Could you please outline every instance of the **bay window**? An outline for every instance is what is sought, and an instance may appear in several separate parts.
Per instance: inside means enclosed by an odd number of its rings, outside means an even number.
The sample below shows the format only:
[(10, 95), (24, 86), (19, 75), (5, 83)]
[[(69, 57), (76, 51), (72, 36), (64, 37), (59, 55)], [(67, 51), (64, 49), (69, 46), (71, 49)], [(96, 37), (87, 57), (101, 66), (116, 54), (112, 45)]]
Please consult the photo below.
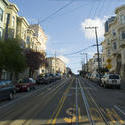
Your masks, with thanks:
[(1, 7), (0, 10), (0, 21), (3, 21), (3, 11)]

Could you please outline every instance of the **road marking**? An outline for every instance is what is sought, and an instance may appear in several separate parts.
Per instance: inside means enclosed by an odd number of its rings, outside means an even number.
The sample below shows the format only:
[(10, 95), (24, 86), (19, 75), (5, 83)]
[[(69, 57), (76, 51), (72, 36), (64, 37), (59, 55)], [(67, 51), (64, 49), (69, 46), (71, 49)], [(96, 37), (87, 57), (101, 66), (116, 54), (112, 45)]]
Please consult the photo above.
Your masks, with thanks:
[[(55, 117), (52, 122), (52, 125), (55, 125), (56, 123), (57, 118), (62, 108), (67, 97), (68, 96), (63, 96), (62, 102), (55, 116)], [(70, 89), (71, 85), (67, 88), (67, 89), (65, 93), (67, 93), (67, 95)]]
[(78, 108), (79, 118), (79, 123), (81, 121), (82, 117), (80, 111), (80, 107)]
[(114, 108), (118, 110), (118, 111), (124, 115), (125, 115), (125, 112), (118, 107), (119, 106), (114, 105)]
[(116, 124), (116, 122), (113, 117), (112, 114), (112, 112), (108, 109), (106, 109), (107, 114), (109, 119), (110, 119), (113, 124)]
[(125, 124), (125, 123), (116, 112), (113, 108), (112, 111), (115, 117), (119, 122), (121, 124)]
[(88, 94), (96, 107), (97, 110), (101, 117), (105, 122), (105, 124), (110, 125), (106, 118), (104, 116), (101, 110), (101, 109), (95, 101), (93, 97), (91, 95), (89, 89), (88, 92), (87, 90)]
[(78, 90), (77, 89), (78, 85), (78, 81), (77, 80), (79, 79), (76, 79), (76, 125), (78, 125), (79, 120), (78, 115)]
[[(64, 81), (62, 84), (59, 84), (58, 86), (51, 91), (50, 91), (43, 97), (48, 96), (50, 93), (52, 93), (53, 91), (58, 90), (58, 91), (56, 91), (57, 92), (66, 84), (63, 84), (63, 83), (67, 81)], [(20, 121), (24, 123), (21, 123), (21, 125), (23, 124), (28, 125), (32, 123), (32, 120), (28, 120), (28, 121), (27, 120), (24, 120), (24, 121)], [(16, 122), (20, 120), (9, 121), (9, 123), (7, 123), (7, 125), (9, 124), (10, 125), (16, 124), (17, 125)], [(39, 104), (38, 105), (35, 105), (36, 109), (37, 109), (38, 106), (39, 106)], [(56, 89), (57, 87), (60, 87), (59, 89)], [(33, 111), (36, 111), (31, 109), (30, 111), (32, 110), (32, 113)], [(25, 115), (27, 112), (24, 114)], [(63, 86), (62, 85), (63, 85)], [(61, 86), (61, 87), (60, 86)], [(43, 93), (44, 94), (44, 93)], [(56, 93), (55, 93), (56, 94)], [(37, 107), (36, 107), (37, 106)]]
[(81, 89), (80, 88), (81, 92), (82, 98), (84, 102), (87, 114), (90, 124), (93, 125), (95, 124), (93, 120), (92, 119), (90, 112), (90, 108), (87, 100), (86, 97), (85, 93), (83, 89), (79, 80), (78, 78), (78, 82)]
[(75, 109), (76, 108), (71, 108), (73, 107), (69, 108), (66, 110), (66, 112), (70, 117), (71, 118), (65, 117), (64, 120), (67, 124), (68, 123), (76, 122), (76, 117), (74, 113)]
[[(67, 97), (67, 96), (64, 96), (64, 95), (67, 95), (70, 89), (70, 88), (72, 84), (69, 85), (68, 88), (65, 91), (62, 97), (61, 97), (61, 99), (60, 99), (57, 107), (51, 116), (50, 120), (47, 122), (47, 124), (52, 124), (52, 125), (56, 124), (56, 121), (59, 114)], [(54, 117), (54, 115), (56, 116)], [(73, 82), (73, 79), (72, 79)], [(57, 113), (56, 112), (57, 112)], [(55, 113), (56, 113), (56, 114)], [(53, 117), (54, 117), (54, 118)]]

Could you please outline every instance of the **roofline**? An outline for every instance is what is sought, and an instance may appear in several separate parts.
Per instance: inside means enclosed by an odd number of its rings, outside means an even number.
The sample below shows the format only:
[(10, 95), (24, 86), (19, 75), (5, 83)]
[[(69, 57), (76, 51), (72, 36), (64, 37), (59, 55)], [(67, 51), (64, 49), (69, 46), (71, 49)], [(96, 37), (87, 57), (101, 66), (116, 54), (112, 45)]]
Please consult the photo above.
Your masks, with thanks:
[(3, 0), (3, 2), (7, 5), (9, 5), (9, 1), (7, 0)]
[(19, 16), (17, 17), (19, 18), (25, 22), (27, 26), (29, 26), (29, 22), (27, 21), (25, 17)]
[(115, 14), (117, 14), (119, 10), (123, 10), (121, 9), (125, 8), (125, 5), (123, 5), (121, 6), (116, 8), (115, 10)]
[[(64, 61), (57, 57), (56, 56), (56, 59), (58, 59), (59, 60), (65, 64)], [(55, 57), (47, 57), (47, 59), (55, 59), (55, 58)]]
[(11, 6), (15, 6), (14, 7), (18, 13), (19, 9), (16, 4), (12, 3), (8, 4)]

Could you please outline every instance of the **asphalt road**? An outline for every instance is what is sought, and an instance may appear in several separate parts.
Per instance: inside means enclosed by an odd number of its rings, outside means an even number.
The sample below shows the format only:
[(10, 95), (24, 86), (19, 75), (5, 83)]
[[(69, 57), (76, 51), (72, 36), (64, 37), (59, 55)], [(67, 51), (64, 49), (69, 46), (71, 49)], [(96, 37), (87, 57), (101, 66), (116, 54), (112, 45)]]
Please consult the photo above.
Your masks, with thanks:
[(121, 90), (113, 89), (105, 89), (90, 81), (82, 78), (80, 77), (73, 77), (71, 78), (66, 78), (56, 83), (51, 84), (44, 86), (38, 87), (40, 88), (35, 91), (31, 92), (27, 94), (23, 94), (17, 98), (12, 101), (7, 102), (3, 103), (0, 104), (0, 125), (125, 125), (125, 92), (124, 88), (120, 89)]

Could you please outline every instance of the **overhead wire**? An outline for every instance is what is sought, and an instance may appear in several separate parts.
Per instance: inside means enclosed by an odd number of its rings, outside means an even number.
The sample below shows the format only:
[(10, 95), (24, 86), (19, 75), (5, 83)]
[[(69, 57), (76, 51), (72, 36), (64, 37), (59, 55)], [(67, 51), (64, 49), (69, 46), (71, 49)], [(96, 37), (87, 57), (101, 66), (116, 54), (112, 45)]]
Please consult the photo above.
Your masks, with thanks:
[(75, 52), (66, 54), (63, 54), (63, 56), (68, 56), (77, 54), (82, 52), (91, 47), (95, 46), (96, 45), (92, 45), (90, 46), (89, 46), (85, 48)]
[(73, 1), (72, 0), (66, 4), (52, 13), (38, 22), (40, 24), (44, 22), (50, 18), (58, 13), (73, 3)]

